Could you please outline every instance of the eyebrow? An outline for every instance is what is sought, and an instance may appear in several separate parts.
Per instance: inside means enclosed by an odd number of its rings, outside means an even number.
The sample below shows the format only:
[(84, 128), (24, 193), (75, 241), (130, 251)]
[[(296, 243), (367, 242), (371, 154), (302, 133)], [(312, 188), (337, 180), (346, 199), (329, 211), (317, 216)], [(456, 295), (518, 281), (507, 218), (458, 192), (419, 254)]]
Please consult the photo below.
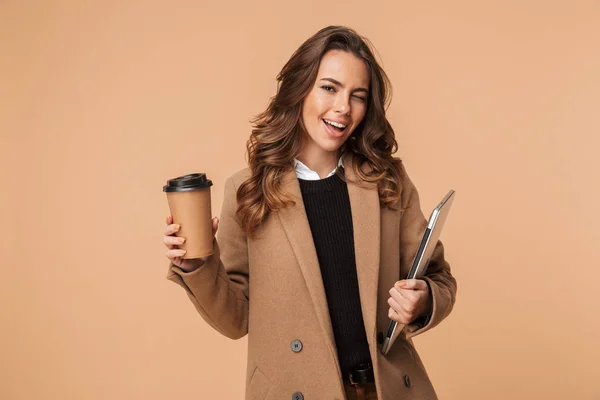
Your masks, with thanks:
[[(328, 81), (337, 85), (343, 88), (344, 88), (344, 85), (340, 82), (332, 78), (323, 78), (319, 80), (323, 80)], [(369, 94), (369, 90), (361, 87), (362, 88), (358, 88), (353, 92), (364, 92), (368, 94)]]

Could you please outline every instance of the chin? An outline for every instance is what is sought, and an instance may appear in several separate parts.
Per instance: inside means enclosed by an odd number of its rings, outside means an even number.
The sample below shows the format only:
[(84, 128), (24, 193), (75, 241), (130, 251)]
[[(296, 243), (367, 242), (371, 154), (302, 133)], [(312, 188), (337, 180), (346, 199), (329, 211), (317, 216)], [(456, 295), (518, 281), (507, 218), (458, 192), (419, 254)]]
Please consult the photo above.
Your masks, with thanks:
[(324, 150), (330, 152), (334, 152), (340, 149), (340, 147), (344, 144), (345, 140), (340, 138), (340, 139), (333, 141), (335, 140), (325, 140), (317, 144)]

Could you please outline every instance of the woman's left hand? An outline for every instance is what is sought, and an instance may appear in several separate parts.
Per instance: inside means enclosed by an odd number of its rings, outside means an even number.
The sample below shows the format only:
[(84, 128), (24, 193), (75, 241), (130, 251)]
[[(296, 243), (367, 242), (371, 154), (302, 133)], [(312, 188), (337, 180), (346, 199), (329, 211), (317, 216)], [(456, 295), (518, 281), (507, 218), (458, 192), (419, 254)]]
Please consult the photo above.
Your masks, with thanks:
[(423, 316), (428, 315), (432, 307), (428, 285), (424, 280), (418, 279), (410, 279), (406, 280), (401, 280), (396, 282), (389, 292), (391, 296), (388, 300), (390, 307), (388, 314), (389, 318), (401, 324), (408, 325), (417, 318)]

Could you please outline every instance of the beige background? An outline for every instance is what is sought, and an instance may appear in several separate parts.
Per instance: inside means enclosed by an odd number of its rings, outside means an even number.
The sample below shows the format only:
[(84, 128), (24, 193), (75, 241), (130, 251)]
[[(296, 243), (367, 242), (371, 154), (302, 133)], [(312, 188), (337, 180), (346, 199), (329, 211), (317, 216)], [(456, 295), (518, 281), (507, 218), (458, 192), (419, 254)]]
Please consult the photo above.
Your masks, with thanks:
[(145, 1), (5, 1), (0, 1), (0, 162), (1, 168), (0, 399), (239, 399), (243, 398), (246, 340), (232, 341), (217, 334), (198, 316), (182, 290), (165, 279), (167, 264), (161, 237), (168, 208), (161, 187), (168, 178), (194, 171), (206, 172), (214, 181), (214, 212), (220, 212), (224, 179), (245, 165), (244, 154), (252, 116), (263, 110), (276, 88), (275, 75), (301, 42), (328, 24), (347, 24), (373, 41), (396, 90), (388, 116), (397, 133), (402, 156), (420, 192), (426, 216), (449, 188), (457, 190), (456, 203), (443, 236), (459, 289), (455, 311), (441, 326), (415, 340), (441, 399), (600, 399), (600, 347), (598, 231), (600, 120), (600, 3), (596, 1), (481, 1), (293, 3), (274, 1), (245, 2)]

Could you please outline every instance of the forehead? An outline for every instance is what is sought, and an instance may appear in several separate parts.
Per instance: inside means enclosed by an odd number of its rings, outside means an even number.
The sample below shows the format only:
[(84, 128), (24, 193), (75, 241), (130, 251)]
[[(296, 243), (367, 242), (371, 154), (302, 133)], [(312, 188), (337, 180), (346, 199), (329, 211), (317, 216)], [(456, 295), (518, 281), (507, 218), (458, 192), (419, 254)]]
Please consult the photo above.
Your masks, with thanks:
[(332, 78), (338, 80), (345, 86), (349, 88), (362, 87), (369, 88), (369, 75), (366, 63), (352, 54), (344, 51), (336, 50), (331, 50), (324, 55), (321, 60), (317, 76), (317, 80), (324, 78)]

